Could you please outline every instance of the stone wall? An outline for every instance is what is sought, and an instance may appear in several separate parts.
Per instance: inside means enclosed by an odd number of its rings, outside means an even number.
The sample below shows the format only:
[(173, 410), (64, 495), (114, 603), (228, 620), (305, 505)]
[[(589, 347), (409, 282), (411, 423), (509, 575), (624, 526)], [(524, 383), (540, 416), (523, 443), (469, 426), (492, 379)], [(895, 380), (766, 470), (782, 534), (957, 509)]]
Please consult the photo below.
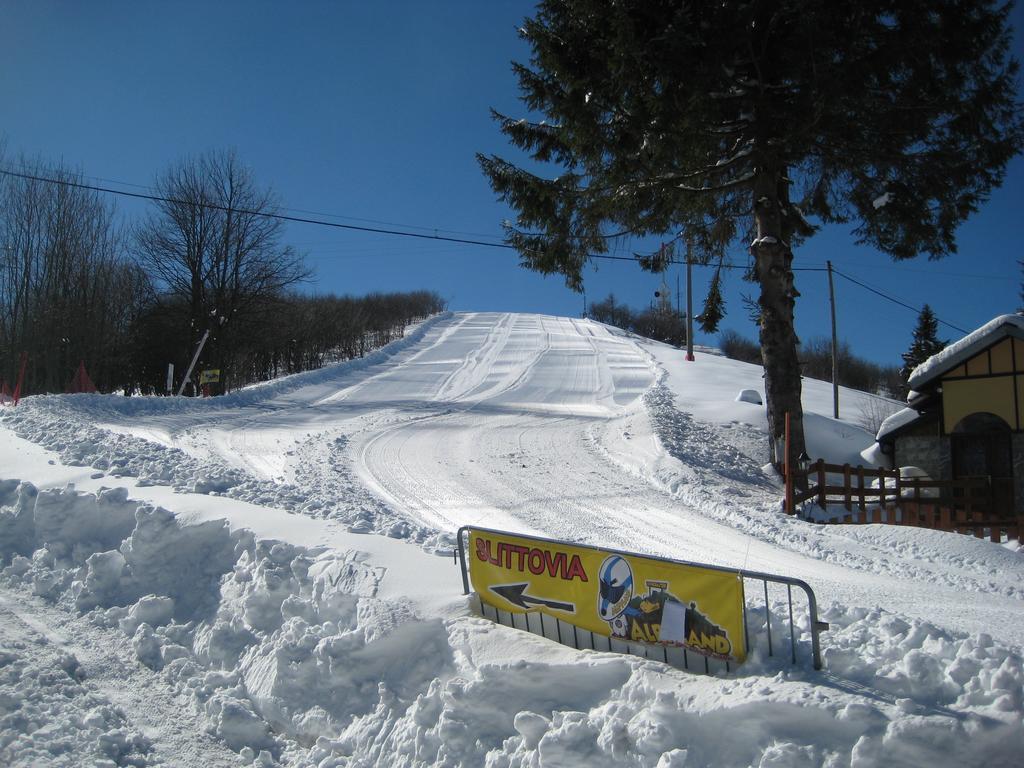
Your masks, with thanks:
[(924, 470), (933, 479), (945, 479), (951, 477), (951, 454), (949, 441), (948, 437), (922, 436), (908, 436), (896, 437), (895, 446), (895, 460), (896, 466), (915, 466)]
[[(896, 439), (895, 457), (897, 466), (918, 466), (935, 479), (948, 479), (952, 478), (951, 455), (951, 444), (948, 437), (901, 436)], [(1019, 515), (1024, 515), (1024, 433), (1014, 433), (1012, 439), (1015, 511)]]
[(1014, 488), (1015, 510), (1018, 515), (1024, 515), (1024, 433), (1015, 433), (1012, 437), (1012, 448), (1014, 483)]

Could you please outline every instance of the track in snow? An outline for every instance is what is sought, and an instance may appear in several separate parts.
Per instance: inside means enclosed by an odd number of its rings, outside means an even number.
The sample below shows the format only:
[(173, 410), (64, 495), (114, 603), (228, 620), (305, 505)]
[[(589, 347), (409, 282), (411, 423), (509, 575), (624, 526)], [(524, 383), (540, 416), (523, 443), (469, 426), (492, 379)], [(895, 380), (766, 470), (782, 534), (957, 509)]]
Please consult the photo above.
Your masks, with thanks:
[[(104, 759), (120, 765), (207, 766), (218, 768), (238, 765), (238, 756), (207, 734), (188, 697), (178, 695), (160, 675), (139, 664), (128, 638), (91, 627), (85, 617), (79, 617), (13, 590), (0, 589), (0, 708), (6, 725), (15, 727), (19, 718), (35, 722), (20, 739), (0, 748), (0, 759), (8, 766), (75, 765), (83, 753), (91, 753), (99, 765)], [(67, 751), (67, 761), (60, 758)]]

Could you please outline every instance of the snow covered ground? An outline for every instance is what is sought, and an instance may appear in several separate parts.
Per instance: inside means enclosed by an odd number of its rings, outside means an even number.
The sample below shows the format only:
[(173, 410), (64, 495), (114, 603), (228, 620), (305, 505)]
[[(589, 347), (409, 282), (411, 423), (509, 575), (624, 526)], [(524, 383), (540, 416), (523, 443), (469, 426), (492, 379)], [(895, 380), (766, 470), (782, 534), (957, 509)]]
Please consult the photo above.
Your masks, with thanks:
[[(80, 395), (28, 398), (0, 415), (0, 765), (214, 765), (717, 766), (1018, 765), (1024, 750), (1024, 559), (1019, 548), (947, 533), (880, 526), (815, 526), (779, 514), (779, 483), (765, 471), (764, 409), (737, 397), (745, 388), (763, 392), (761, 369), (701, 350), (691, 364), (676, 350), (589, 321), (533, 315), (462, 314), (437, 317), (371, 357), (207, 400)], [(702, 562), (787, 574), (812, 583), (831, 629), (823, 635), (824, 671), (760, 652), (730, 676), (697, 676), (640, 658), (570, 649), (474, 616), (451, 555), (456, 527), (469, 523)], [(857, 464), (873, 436), (857, 422), (878, 408), (869, 395), (842, 391), (843, 422), (832, 420), (831, 385), (804, 380), (810, 454)]]

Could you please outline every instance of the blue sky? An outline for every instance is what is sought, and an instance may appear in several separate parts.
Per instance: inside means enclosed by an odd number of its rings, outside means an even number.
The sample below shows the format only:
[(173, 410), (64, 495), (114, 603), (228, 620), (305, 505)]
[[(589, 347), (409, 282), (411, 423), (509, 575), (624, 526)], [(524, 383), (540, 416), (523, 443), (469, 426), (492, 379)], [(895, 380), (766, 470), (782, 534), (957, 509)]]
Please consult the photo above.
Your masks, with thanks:
[[(322, 213), (341, 223), (398, 225), (412, 231), (498, 240), (508, 211), (495, 198), (474, 159), (475, 151), (516, 157), (488, 116), (489, 106), (511, 115), (523, 114), (509, 62), (529, 57), (515, 31), (533, 4), (511, 0), (412, 2), (61, 2), (0, 0), (0, 137), (6, 138), (8, 157), (19, 152), (68, 165), (107, 186), (149, 185), (156, 174), (185, 156), (213, 149), (234, 148), (263, 184), (273, 187), (287, 210)], [(375, 291), (433, 289), (456, 310), (501, 310), (580, 315), (584, 298), (566, 289), (562, 281), (521, 269), (515, 252), (290, 224), (285, 239), (305, 253), (317, 276), (307, 291), (359, 294)], [(960, 253), (944, 260), (894, 263), (887, 257), (855, 244), (846, 228), (831, 228), (808, 241), (796, 252), (796, 267), (821, 267), (829, 259), (839, 271), (914, 306), (929, 302), (940, 318), (968, 330), (1020, 306), (1020, 221), (1024, 208), (1024, 159), (1011, 164), (1005, 185), (959, 233)], [(841, 278), (836, 279), (839, 335), (862, 357), (895, 365), (910, 342), (915, 314)], [(602, 261), (585, 273), (587, 300), (598, 300), (610, 293), (635, 307), (647, 306), (662, 280), (627, 263)], [(803, 339), (830, 333), (825, 272), (799, 272), (796, 328)], [(757, 337), (739, 298), (757, 289), (731, 272), (726, 278), (727, 328)], [(695, 312), (711, 274), (707, 269), (695, 270)], [(128, 216), (140, 211), (140, 204), (122, 199), (117, 204)], [(1014, 27), (1024, 30), (1024, 11), (1013, 11)], [(940, 326), (943, 338), (958, 339), (960, 332)], [(747, 254), (738, 246), (733, 260), (745, 264)], [(1024, 59), (1020, 33), (1014, 53)]]

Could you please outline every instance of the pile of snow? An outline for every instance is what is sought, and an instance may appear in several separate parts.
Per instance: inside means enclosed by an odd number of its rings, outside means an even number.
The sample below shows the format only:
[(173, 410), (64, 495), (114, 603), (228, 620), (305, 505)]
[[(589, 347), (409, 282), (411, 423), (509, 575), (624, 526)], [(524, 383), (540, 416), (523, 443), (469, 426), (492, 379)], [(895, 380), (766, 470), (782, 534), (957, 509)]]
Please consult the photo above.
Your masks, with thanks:
[(763, 404), (761, 396), (757, 390), (751, 389), (742, 389), (736, 397), (736, 402), (744, 402), (759, 405)]
[(150, 743), (146, 736), (133, 727), (122, 709), (106, 700), (83, 681), (84, 675), (79, 661), (74, 655), (26, 641), (6, 622), (0, 625), (0, 760), (5, 765), (58, 765), (66, 755), (89, 757), (96, 766), (149, 765)]
[[(233, 750), (252, 756), (264, 752), (276, 759), (303, 740), (341, 733), (354, 717), (372, 710), (380, 687), (388, 684), (407, 696), (419, 692), (442, 670), (448, 650), (446, 632), (440, 621), (416, 621), (407, 606), (375, 600), (380, 571), (361, 562), (359, 554), (309, 550), (280, 542), (257, 541), (247, 530), (233, 531), (221, 520), (184, 526), (168, 511), (129, 500), (122, 489), (83, 495), (71, 489), (38, 492), (32, 485), (6, 483), (0, 505), (0, 558), (7, 564), (1, 575), (6, 584), (81, 613), (94, 628), (123, 634), (138, 661), (161, 674), (177, 693), (187, 695), (206, 723), (206, 729)], [(61, 753), (61, 744), (50, 741), (50, 727), (30, 723), (35, 704), (30, 698), (8, 701), (18, 714), (6, 727), (22, 722), (15, 755)], [(136, 749), (145, 752), (145, 740), (135, 735), (115, 743), (101, 733), (96, 751), (119, 749), (117, 759)], [(68, 660), (60, 688), (45, 695), (72, 697), (77, 667)], [(4, 651), (5, 667), (18, 660), (15, 654)]]
[(876, 435), (876, 439), (881, 440), (888, 435), (916, 421), (920, 416), (918, 412), (910, 408), (903, 408), (884, 419)]
[[(164, 510), (129, 500), (120, 490), (90, 495), (5, 483), (0, 504), (4, 586), (77, 612), (92, 630), (116, 638), (176, 693), (186, 697), (208, 732), (249, 761), (264, 765), (435, 764), (514, 766), (576, 764), (607, 766), (786, 764), (1008, 764), (1024, 745), (1021, 655), (983, 634), (967, 636), (884, 611), (831, 606), (823, 615), (832, 625), (823, 648), (828, 672), (818, 674), (757, 652), (737, 675), (704, 679), (637, 658), (569, 650), (465, 614), (447, 619), (420, 617), (408, 603), (377, 597), (383, 573), (355, 552), (320, 551), (264, 540), (214, 521), (185, 526)], [(14, 765), (59, 758), (66, 751), (119, 765), (155, 765), (161, 757), (118, 708), (102, 700), (72, 657), (29, 656), (7, 639), (0, 651), (6, 755)]]

